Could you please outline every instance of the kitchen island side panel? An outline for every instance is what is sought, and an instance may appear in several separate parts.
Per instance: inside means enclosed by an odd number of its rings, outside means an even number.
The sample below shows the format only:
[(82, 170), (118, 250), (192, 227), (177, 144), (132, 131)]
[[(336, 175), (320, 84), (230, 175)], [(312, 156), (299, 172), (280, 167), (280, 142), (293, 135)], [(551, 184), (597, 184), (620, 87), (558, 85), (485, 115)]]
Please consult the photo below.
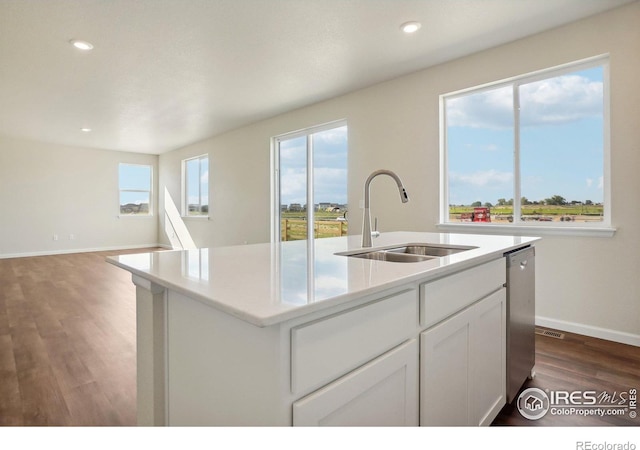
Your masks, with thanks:
[(289, 335), (279, 326), (257, 327), (175, 292), (169, 292), (167, 321), (168, 333), (168, 426), (249, 426), (292, 426), (289, 359)]

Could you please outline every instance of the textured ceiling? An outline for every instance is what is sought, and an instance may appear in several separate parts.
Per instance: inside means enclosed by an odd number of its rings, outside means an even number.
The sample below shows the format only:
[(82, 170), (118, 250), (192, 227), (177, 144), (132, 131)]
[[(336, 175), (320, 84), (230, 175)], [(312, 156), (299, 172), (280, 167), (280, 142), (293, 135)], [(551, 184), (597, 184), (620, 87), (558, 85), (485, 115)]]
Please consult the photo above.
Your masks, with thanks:
[[(626, 0), (85, 0), (0, 0), (0, 134), (48, 142), (86, 147), (159, 154), (268, 117), (567, 23), (630, 2)], [(413, 19), (422, 22), (422, 28), (414, 36), (400, 33), (399, 24)], [(68, 44), (72, 38), (88, 40), (96, 46), (90, 53), (82, 53)], [(88, 134), (80, 131), (84, 126), (94, 130)]]

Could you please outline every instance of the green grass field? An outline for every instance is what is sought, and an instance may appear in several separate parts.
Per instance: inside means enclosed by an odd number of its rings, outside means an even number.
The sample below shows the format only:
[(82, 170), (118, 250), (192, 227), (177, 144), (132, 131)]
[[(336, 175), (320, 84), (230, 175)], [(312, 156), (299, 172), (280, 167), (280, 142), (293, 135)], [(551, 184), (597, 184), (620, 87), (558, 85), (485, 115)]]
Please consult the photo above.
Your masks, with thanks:
[[(576, 221), (594, 221), (603, 215), (603, 205), (568, 205), (564, 206), (548, 205), (523, 205), (521, 211), (524, 220), (530, 219), (543, 218), (551, 219), (553, 221), (559, 221), (564, 218), (571, 218)], [(495, 218), (506, 220), (508, 217), (513, 215), (513, 206), (495, 206), (490, 208), (492, 220)], [(460, 214), (473, 212), (474, 207), (470, 206), (450, 206), (449, 211), (452, 220), (459, 219)]]
[[(344, 217), (344, 212), (335, 213), (337, 212), (317, 211), (314, 214), (316, 220), (334, 220), (340, 217)], [(303, 211), (304, 212), (290, 212), (286, 211), (281, 213), (281, 219), (305, 219), (307, 213)]]
[[(344, 218), (344, 213), (339, 213), (322, 211), (314, 212), (315, 219), (314, 224), (314, 237), (319, 238), (334, 237), (347, 235), (348, 227), (347, 221), (343, 220), (335, 220), (339, 218)], [(307, 235), (307, 227), (306, 212), (283, 212), (281, 215), (281, 239), (284, 241), (299, 240), (306, 239)]]

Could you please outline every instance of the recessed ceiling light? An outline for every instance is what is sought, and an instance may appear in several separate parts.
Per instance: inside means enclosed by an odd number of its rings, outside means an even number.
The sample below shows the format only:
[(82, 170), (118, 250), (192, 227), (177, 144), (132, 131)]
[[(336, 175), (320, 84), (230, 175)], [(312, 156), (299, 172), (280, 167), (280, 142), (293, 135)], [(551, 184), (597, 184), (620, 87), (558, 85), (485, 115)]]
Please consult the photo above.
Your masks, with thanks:
[(90, 128), (81, 128), (81, 131), (87, 133), (92, 131), (92, 129)]
[(410, 21), (410, 22), (403, 23), (400, 27), (401, 30), (405, 33), (409, 34), (414, 33), (420, 29), (421, 25), (419, 22), (414, 21)]
[(71, 45), (72, 45), (76, 48), (85, 51), (89, 51), (93, 49), (93, 45), (89, 42), (75, 39), (71, 39), (73, 40), (69, 41)]

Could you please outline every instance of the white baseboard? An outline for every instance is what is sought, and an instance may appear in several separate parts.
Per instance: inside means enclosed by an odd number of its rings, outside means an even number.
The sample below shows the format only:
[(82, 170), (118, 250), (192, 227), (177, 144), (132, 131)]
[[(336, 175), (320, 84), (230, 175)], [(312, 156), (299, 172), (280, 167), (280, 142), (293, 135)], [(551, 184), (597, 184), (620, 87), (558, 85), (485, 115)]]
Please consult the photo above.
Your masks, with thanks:
[(640, 347), (640, 335), (603, 328), (571, 322), (543, 317), (536, 316), (535, 323), (539, 326), (583, 335), (616, 342)]
[(79, 253), (107, 251), (132, 250), (134, 249), (153, 248), (158, 247), (171, 249), (171, 247), (163, 244), (152, 243), (154, 244), (145, 244), (125, 246), (102, 247), (77, 249), (53, 250), (49, 251), (8, 254), (0, 254), (0, 259), (19, 258), (25, 257), (44, 256)]

